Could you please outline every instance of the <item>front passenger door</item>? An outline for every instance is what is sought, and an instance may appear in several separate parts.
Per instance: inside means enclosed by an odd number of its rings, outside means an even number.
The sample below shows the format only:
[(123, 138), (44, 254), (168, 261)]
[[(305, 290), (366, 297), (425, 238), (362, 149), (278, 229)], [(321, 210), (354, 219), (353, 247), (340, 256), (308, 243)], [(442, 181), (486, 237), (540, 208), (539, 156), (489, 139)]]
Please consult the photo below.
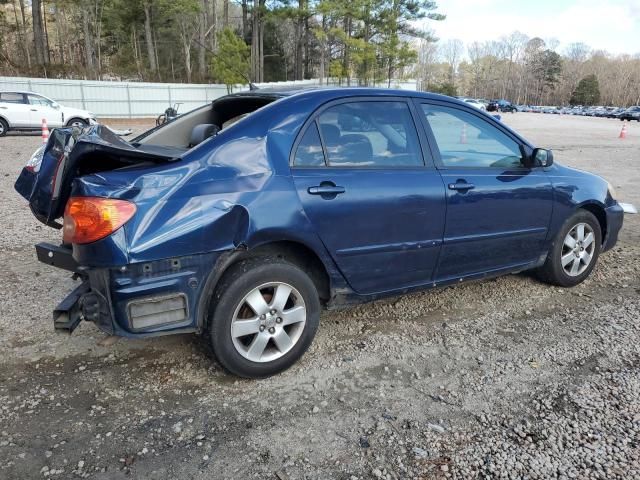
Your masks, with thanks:
[(443, 246), (436, 276), (438, 280), (515, 268), (536, 261), (542, 253), (552, 213), (553, 192), (551, 183), (542, 167), (528, 168), (524, 165), (519, 141), (498, 123), (466, 108), (433, 101), (419, 104), (432, 143), (436, 145), (435, 160), (446, 187), (447, 209)]
[(47, 120), (48, 127), (59, 127), (63, 125), (62, 113), (60, 109), (54, 109), (51, 101), (38, 95), (29, 94), (28, 98), (30, 106), (31, 120), (31, 127), (40, 127), (43, 119)]

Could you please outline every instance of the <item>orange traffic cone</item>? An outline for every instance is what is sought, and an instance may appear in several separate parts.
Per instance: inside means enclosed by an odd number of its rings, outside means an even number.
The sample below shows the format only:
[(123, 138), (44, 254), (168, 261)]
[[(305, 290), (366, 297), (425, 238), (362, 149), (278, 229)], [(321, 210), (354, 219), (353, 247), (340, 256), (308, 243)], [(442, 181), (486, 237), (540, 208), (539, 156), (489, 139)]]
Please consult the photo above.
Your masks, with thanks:
[(49, 130), (47, 124), (46, 118), (42, 118), (42, 139), (43, 143), (47, 144), (49, 137)]
[(627, 134), (627, 126), (626, 122), (624, 122), (620, 133), (619, 136), (620, 139), (625, 139)]
[(467, 142), (467, 130), (466, 123), (463, 123), (460, 139), (460, 144), (466, 144)]

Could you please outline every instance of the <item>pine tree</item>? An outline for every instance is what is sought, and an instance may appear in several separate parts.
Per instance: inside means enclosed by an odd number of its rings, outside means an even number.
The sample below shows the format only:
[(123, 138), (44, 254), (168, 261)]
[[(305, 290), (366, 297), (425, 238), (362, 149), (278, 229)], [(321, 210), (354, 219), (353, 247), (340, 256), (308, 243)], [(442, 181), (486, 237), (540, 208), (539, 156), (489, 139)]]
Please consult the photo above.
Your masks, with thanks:
[(212, 63), (213, 74), (216, 79), (227, 85), (227, 89), (229, 93), (233, 90), (233, 85), (246, 83), (250, 70), (250, 47), (240, 38), (236, 35), (232, 29), (227, 27), (217, 34), (218, 52), (214, 57)]
[(571, 95), (570, 102), (571, 105), (596, 105), (600, 100), (600, 94), (599, 83), (596, 75), (592, 74), (585, 77), (580, 80), (576, 88)]

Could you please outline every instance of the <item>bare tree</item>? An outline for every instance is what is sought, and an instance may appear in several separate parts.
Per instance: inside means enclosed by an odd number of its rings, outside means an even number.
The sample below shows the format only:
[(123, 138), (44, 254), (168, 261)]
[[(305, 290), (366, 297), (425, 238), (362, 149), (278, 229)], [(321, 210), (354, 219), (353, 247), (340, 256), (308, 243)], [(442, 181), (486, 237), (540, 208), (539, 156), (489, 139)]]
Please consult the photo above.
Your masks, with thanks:
[(449, 66), (449, 81), (451, 84), (455, 84), (456, 76), (457, 71), (464, 53), (464, 45), (462, 41), (458, 39), (453, 39), (445, 42), (440, 48), (440, 53), (442, 57)]

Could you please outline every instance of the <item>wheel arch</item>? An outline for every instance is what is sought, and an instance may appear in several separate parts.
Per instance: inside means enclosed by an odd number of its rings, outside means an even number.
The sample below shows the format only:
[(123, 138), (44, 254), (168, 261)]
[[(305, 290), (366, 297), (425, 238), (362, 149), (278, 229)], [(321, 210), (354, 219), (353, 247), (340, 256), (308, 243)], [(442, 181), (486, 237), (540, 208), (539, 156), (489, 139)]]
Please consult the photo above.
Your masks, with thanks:
[(591, 213), (595, 216), (599, 223), (601, 231), (601, 236), (603, 243), (607, 233), (607, 220), (606, 216), (605, 207), (598, 203), (594, 202), (589, 202), (582, 204), (578, 207)]
[(84, 122), (85, 123), (89, 124), (89, 120), (80, 116), (75, 115), (68, 119), (65, 123), (65, 127), (71, 126), (72, 122), (75, 120), (80, 120)]
[(278, 257), (295, 265), (308, 274), (317, 289), (321, 302), (325, 303), (331, 299), (331, 278), (328, 270), (321, 258), (310, 246), (298, 240), (286, 240), (268, 241), (255, 246), (249, 249), (245, 246), (225, 253), (220, 256), (210, 275), (204, 288), (198, 306), (197, 322), (200, 329), (204, 329), (213, 307), (211, 303), (215, 290), (220, 282), (233, 266), (244, 260), (254, 259), (262, 257)]

